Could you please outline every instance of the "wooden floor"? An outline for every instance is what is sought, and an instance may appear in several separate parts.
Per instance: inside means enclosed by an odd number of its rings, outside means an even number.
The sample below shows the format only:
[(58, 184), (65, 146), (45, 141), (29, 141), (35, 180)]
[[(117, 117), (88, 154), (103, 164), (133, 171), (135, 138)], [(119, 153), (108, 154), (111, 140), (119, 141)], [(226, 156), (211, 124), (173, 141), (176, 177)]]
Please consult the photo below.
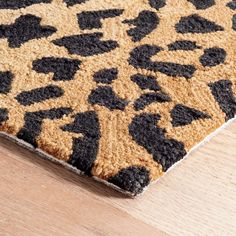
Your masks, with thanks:
[(49, 235), (64, 236), (68, 235), (84, 236), (143, 235), (147, 236), (156, 235), (219, 235), (236, 236), (236, 121), (232, 124), (222, 131), (208, 143), (193, 153), (157, 183), (152, 185), (143, 195), (136, 199), (131, 199), (103, 185), (85, 177), (78, 176), (60, 166), (40, 158), (36, 155), (0, 137), (0, 235), (20, 236)]

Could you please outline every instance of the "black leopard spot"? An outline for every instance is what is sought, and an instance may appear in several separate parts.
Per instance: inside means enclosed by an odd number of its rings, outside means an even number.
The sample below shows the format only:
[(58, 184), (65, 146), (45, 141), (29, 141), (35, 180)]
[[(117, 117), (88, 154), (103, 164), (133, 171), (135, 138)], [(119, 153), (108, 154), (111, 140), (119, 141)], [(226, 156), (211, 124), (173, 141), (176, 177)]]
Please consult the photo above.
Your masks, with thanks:
[(61, 81), (72, 80), (78, 69), (79, 71), (81, 62), (80, 60), (64, 58), (44, 57), (40, 59), (33, 61), (33, 70), (34, 70), (39, 73), (43, 73), (47, 74), (52, 72), (53, 74), (54, 72), (53, 80), (57, 81)]
[(87, 1), (89, 0), (65, 0), (63, 1), (67, 4), (68, 8), (69, 6), (73, 6), (77, 4), (81, 4), (86, 2)]
[(156, 9), (157, 10), (158, 10), (166, 5), (166, 0), (149, 0), (149, 2), (150, 6)]
[(103, 34), (98, 32), (95, 33), (87, 34), (76, 35), (72, 36), (67, 36), (60, 39), (54, 40), (53, 43), (59, 46), (66, 47), (70, 54), (77, 54), (83, 56), (91, 56), (108, 52), (118, 47), (119, 46), (117, 42), (112, 40), (103, 41), (99, 40), (102, 38)]
[(136, 74), (132, 76), (131, 75), (131, 80), (134, 82), (143, 90), (147, 89), (155, 91), (159, 91), (161, 89), (159, 85), (154, 76), (148, 76), (140, 74)]
[(227, 3), (227, 7), (228, 7), (233, 10), (236, 10), (236, 0), (232, 0), (231, 2)]
[(159, 47), (152, 45), (144, 45), (137, 47), (130, 53), (129, 64), (130, 64), (136, 68), (140, 68), (145, 69), (156, 72), (160, 72), (166, 74), (166, 75), (175, 77), (180, 76), (184, 77), (188, 79), (192, 77), (196, 69), (193, 65), (184, 65), (168, 62), (152, 62), (150, 58), (163, 49)]
[(124, 110), (126, 106), (128, 103), (127, 101), (118, 97), (114, 92), (111, 87), (107, 86), (100, 86), (94, 90), (92, 90), (90, 95), (89, 96), (88, 100), (90, 104), (94, 105), (96, 104), (107, 107), (108, 109), (113, 110), (115, 109)]
[(110, 84), (114, 81), (112, 80), (116, 80), (118, 75), (118, 69), (116, 68), (111, 68), (109, 69), (104, 69), (100, 70), (93, 75), (93, 79), (98, 83)]
[(47, 37), (51, 35), (56, 32), (56, 28), (49, 26), (40, 26), (41, 18), (38, 17), (30, 14), (26, 15), (20, 16), (20, 17), (16, 19), (14, 24), (8, 25), (0, 25), (0, 38), (6, 38), (8, 39), (9, 47), (13, 48), (17, 48), (19, 47), (26, 42), (33, 39), (38, 39), (43, 37)]
[(13, 75), (10, 71), (5, 71), (7, 72), (0, 72), (0, 95), (1, 93), (4, 94), (8, 94), (6, 93), (10, 92), (11, 88), (11, 84), (14, 76)]
[(200, 10), (198, 9), (206, 9), (214, 5), (215, 5), (215, 0), (187, 0), (192, 3), (196, 8), (196, 9)]
[(100, 133), (99, 124), (98, 118), (96, 112), (92, 111), (88, 111), (81, 113), (77, 113), (77, 114), (73, 116), (75, 118), (73, 122), (73, 123), (65, 125), (62, 127), (60, 128), (64, 131), (66, 131), (76, 133), (80, 133), (86, 136), (96, 137), (100, 137)]
[(123, 13), (124, 10), (118, 9), (109, 9), (109, 10), (91, 11), (84, 11), (78, 14), (77, 15), (78, 23), (80, 27), (82, 30), (87, 29), (102, 28), (102, 25), (101, 20), (103, 19), (110, 18), (114, 17), (119, 16)]
[(159, 23), (159, 19), (157, 15), (153, 12), (149, 11), (144, 11), (140, 12), (137, 18), (130, 20), (124, 20), (123, 23), (128, 23), (126, 24), (137, 26), (127, 31), (128, 35), (132, 38), (132, 41), (136, 42), (141, 40), (142, 39), (147, 35), (151, 33), (156, 28)]
[(204, 54), (200, 57), (200, 61), (203, 66), (206, 67), (211, 67), (216, 66), (220, 64), (224, 63), (226, 56), (226, 51), (224, 49), (215, 47), (213, 48), (209, 48), (204, 50)]
[(88, 111), (83, 113), (79, 113), (75, 115), (75, 119), (73, 123), (61, 127), (62, 130), (74, 133), (81, 133), (84, 137), (73, 138), (73, 151), (68, 162), (70, 164), (74, 166), (85, 173), (90, 174), (93, 164), (96, 159), (98, 151), (99, 143), (100, 135), (101, 137), (100, 131), (100, 127), (98, 117), (94, 111)]
[(67, 115), (72, 112), (72, 108), (67, 108), (61, 107), (63, 108), (53, 108), (49, 110), (42, 110), (34, 112), (26, 112), (25, 114), (24, 121), (25, 121), (24, 125), (21, 129), (17, 134), (17, 138), (21, 139), (35, 147), (37, 147), (37, 143), (36, 138), (40, 135), (41, 129), (42, 124), (44, 119), (52, 119), (50, 120), (58, 119), (62, 118), (65, 115)]
[(149, 184), (150, 180), (149, 175), (149, 171), (144, 167), (135, 166), (131, 166), (131, 167), (126, 168), (119, 171), (116, 175), (109, 178), (108, 181), (109, 182), (119, 187), (123, 190), (130, 192), (135, 195), (136, 195), (142, 192), (145, 187)]
[(134, 106), (135, 110), (142, 110), (147, 106), (153, 103), (159, 103), (170, 102), (171, 100), (171, 99), (167, 94), (161, 93), (147, 93), (142, 95), (134, 102)]
[(196, 42), (191, 41), (187, 40), (178, 40), (180, 41), (175, 41), (175, 42), (168, 45), (168, 49), (171, 51), (182, 50), (186, 51), (190, 50), (199, 49), (202, 47), (197, 46)]
[(221, 26), (217, 25), (217, 24), (202, 17), (196, 14), (191, 15), (186, 17), (181, 17), (180, 21), (175, 26), (177, 32), (180, 33), (184, 34), (187, 33), (208, 33), (213, 32), (222, 31), (225, 29)]
[(209, 84), (209, 86), (211, 90), (211, 92), (214, 97), (216, 101), (219, 105), (222, 111), (226, 114), (226, 118), (225, 119), (226, 121), (232, 118), (236, 115), (236, 99), (233, 93), (232, 88), (232, 82), (229, 80), (219, 80), (219, 81), (212, 83)]
[(129, 132), (132, 137), (138, 145), (140, 145), (146, 149), (149, 153), (153, 155), (153, 159), (157, 162), (162, 165), (163, 172), (168, 170), (172, 165), (181, 159), (187, 154), (184, 148), (184, 144), (174, 139), (169, 139), (165, 137), (166, 130), (157, 126), (157, 123), (160, 119), (160, 115), (156, 114), (143, 113), (133, 118), (132, 122), (129, 126)]
[(7, 121), (9, 117), (8, 116), (8, 110), (5, 108), (0, 108), (0, 124), (1, 126), (3, 122)]
[(162, 48), (157, 46), (151, 45), (142, 45), (133, 49), (130, 54), (129, 63), (135, 67), (136, 68), (146, 68), (150, 70), (152, 69), (152, 65), (153, 65), (150, 59), (153, 56), (163, 50)]
[(235, 14), (232, 19), (232, 28), (235, 32), (236, 30), (236, 14)]
[(171, 122), (173, 126), (173, 127), (184, 126), (192, 123), (192, 121), (200, 119), (206, 119), (210, 118), (210, 116), (196, 109), (192, 108), (186, 106), (181, 104), (177, 104), (171, 111), (171, 116), (172, 120)]
[(0, 3), (0, 9), (17, 9), (24, 8), (31, 5), (41, 3), (50, 3), (53, 1), (51, 0), (1, 0)]
[(61, 97), (64, 93), (64, 92), (60, 87), (53, 85), (48, 85), (48, 86), (35, 89), (28, 91), (24, 91), (17, 95), (16, 98), (16, 99), (20, 104), (25, 106), (44, 101), (48, 99), (56, 98)]

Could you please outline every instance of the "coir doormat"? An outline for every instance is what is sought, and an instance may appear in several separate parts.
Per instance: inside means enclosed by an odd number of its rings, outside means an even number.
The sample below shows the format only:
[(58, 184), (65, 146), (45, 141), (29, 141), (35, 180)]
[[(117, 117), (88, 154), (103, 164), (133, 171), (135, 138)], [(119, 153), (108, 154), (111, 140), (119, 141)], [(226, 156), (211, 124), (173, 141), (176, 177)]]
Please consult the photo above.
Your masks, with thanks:
[(20, 0), (0, 0), (0, 131), (16, 138), (18, 142), (26, 142), (35, 148), (77, 170), (130, 194), (137, 195), (150, 183), (158, 179), (174, 164), (186, 156), (190, 150), (212, 132), (236, 115), (236, 0), (226, 0)]

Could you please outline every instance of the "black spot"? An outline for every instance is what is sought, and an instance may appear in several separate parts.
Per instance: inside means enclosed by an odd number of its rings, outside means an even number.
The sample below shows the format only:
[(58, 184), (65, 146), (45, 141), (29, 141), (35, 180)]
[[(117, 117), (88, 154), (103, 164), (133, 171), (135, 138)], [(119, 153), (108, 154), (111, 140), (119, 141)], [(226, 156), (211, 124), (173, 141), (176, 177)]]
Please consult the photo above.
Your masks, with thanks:
[(4, 94), (8, 94), (6, 93), (10, 92), (11, 88), (11, 84), (14, 76), (13, 75), (10, 71), (5, 71), (7, 72), (0, 72), (0, 94), (2, 93)]
[(72, 80), (74, 76), (76, 73), (80, 68), (81, 61), (79, 60), (63, 58), (45, 57), (44, 58), (33, 61), (33, 70), (37, 71), (39, 73), (43, 73), (47, 74), (52, 72), (53, 74), (54, 72), (53, 80), (58, 81)]
[(61, 130), (76, 133), (81, 133), (84, 137), (73, 138), (73, 152), (70, 157), (68, 163), (74, 166), (85, 173), (89, 174), (92, 168), (94, 162), (98, 153), (99, 141), (101, 135), (100, 133), (100, 129), (98, 117), (94, 111), (88, 111), (83, 113), (79, 113), (75, 115), (75, 119), (73, 123), (61, 127)]
[(120, 170), (116, 175), (109, 178), (108, 181), (109, 182), (119, 187), (123, 190), (127, 191), (135, 195), (136, 195), (142, 192), (145, 187), (149, 184), (150, 180), (149, 175), (149, 171), (144, 167), (134, 166), (130, 166), (130, 167)]
[(212, 94), (219, 105), (222, 111), (226, 114), (226, 118), (225, 119), (226, 121), (232, 118), (236, 115), (236, 99), (233, 93), (232, 88), (232, 82), (229, 80), (219, 80), (219, 81), (212, 83), (209, 84)]
[(236, 14), (235, 14), (232, 19), (232, 28), (235, 32), (236, 30)]
[(215, 5), (215, 0), (187, 0), (192, 3), (196, 8), (196, 9), (200, 10), (198, 9), (205, 9), (209, 8), (214, 5)]
[(73, 6), (77, 4), (81, 4), (86, 2), (87, 1), (89, 0), (65, 0), (63, 1), (67, 4), (68, 8), (69, 6)]
[(0, 9), (17, 9), (24, 8), (31, 5), (41, 3), (51, 3), (52, 0), (1, 0), (0, 3)]
[(209, 115), (202, 112), (196, 109), (185, 106), (181, 104), (177, 104), (171, 111), (171, 116), (172, 120), (171, 122), (174, 127), (183, 126), (187, 125), (192, 123), (192, 121), (200, 119), (209, 119), (210, 117)]
[(130, 64), (136, 68), (140, 68), (145, 69), (156, 72), (160, 72), (166, 74), (166, 75), (175, 77), (180, 76), (187, 78), (187, 79), (192, 77), (196, 69), (193, 65), (184, 65), (168, 62), (152, 62), (150, 58), (163, 49), (159, 47), (152, 45), (144, 45), (137, 47), (130, 53), (129, 64)]
[(118, 75), (118, 71), (117, 68), (112, 68), (108, 69), (104, 69), (100, 70), (93, 75), (93, 79), (98, 83), (111, 84), (113, 80), (116, 80)]
[(20, 104), (25, 106), (35, 104), (33, 103), (38, 103), (46, 100), (49, 99), (61, 97), (64, 93), (64, 91), (59, 87), (54, 85), (50, 85), (48, 86), (39, 88), (31, 90), (32, 91), (24, 91), (17, 95), (16, 98), (16, 99)]
[(157, 10), (158, 10), (166, 5), (166, 0), (149, 0), (149, 2), (150, 6), (156, 9)]
[(66, 131), (76, 133), (80, 133), (87, 137), (96, 138), (100, 137), (100, 131), (98, 117), (95, 111), (87, 111), (82, 113), (77, 113), (77, 114), (73, 116), (75, 118), (73, 123), (65, 125), (62, 127), (60, 128), (64, 131)]
[(188, 50), (200, 49), (202, 47), (197, 46), (196, 42), (191, 41), (187, 40), (178, 40), (180, 41), (175, 41), (175, 42), (168, 45), (168, 48), (170, 51), (181, 50), (187, 51)]
[(117, 96), (114, 92), (111, 87), (105, 86), (100, 86), (94, 90), (91, 91), (91, 93), (88, 98), (89, 103), (93, 105), (98, 104), (102, 106), (104, 106), (111, 110), (118, 109), (123, 111), (128, 103), (127, 101), (118, 97)]
[(101, 21), (102, 19), (111, 18), (118, 16), (120, 16), (123, 12), (123, 10), (119, 9), (107, 9), (109, 10), (91, 11), (84, 11), (78, 14), (77, 13), (78, 23), (79, 25), (82, 30), (87, 29), (102, 28), (102, 24)]
[(14, 24), (8, 25), (0, 25), (0, 38), (6, 38), (8, 39), (9, 47), (13, 48), (17, 48), (19, 47), (26, 42), (33, 39), (38, 39), (43, 37), (47, 37), (51, 35), (55, 32), (56, 32), (56, 28), (49, 26), (40, 26), (41, 18), (38, 17), (30, 14), (26, 15), (20, 16), (20, 17), (16, 19)]
[(130, 20), (124, 20), (123, 23), (127, 23), (127, 24), (136, 26), (136, 27), (129, 30), (127, 32), (130, 37), (132, 37), (132, 41), (136, 42), (141, 40), (142, 39), (147, 35), (151, 33), (156, 28), (159, 23), (159, 19), (155, 13), (150, 11), (143, 11), (141, 12), (140, 12), (137, 18)]
[(192, 65), (183, 65), (175, 63), (167, 62), (155, 62), (153, 63), (152, 64), (152, 70), (156, 71), (154, 72), (158, 71), (165, 74), (169, 76), (178, 77), (176, 76), (184, 77), (188, 79), (191, 78), (196, 70), (196, 68)]
[(131, 75), (131, 80), (134, 82), (143, 90), (147, 89), (155, 91), (159, 91), (161, 89), (159, 85), (154, 76), (148, 76), (140, 74), (136, 74), (132, 76)]
[(150, 70), (152, 69), (152, 65), (153, 65), (150, 59), (153, 56), (163, 50), (162, 48), (154, 45), (149, 45), (145, 44), (147, 45), (142, 45), (135, 48), (131, 51), (129, 60), (130, 61), (128, 62), (136, 68), (142, 67), (140, 68), (146, 68)]
[(175, 163), (181, 159), (187, 154), (184, 148), (184, 144), (174, 139), (169, 139), (165, 137), (166, 130), (157, 126), (157, 123), (160, 119), (160, 115), (144, 113), (135, 117), (134, 117), (132, 122), (129, 126), (129, 132), (133, 139), (140, 145), (146, 149), (149, 153), (153, 155), (153, 159), (157, 162), (162, 165), (163, 172), (169, 168)]
[(103, 35), (102, 33), (96, 32), (97, 33), (85, 34), (71, 36), (67, 36), (60, 39), (54, 40), (53, 43), (59, 46), (61, 46), (66, 47), (70, 54), (77, 54), (83, 56), (91, 56), (108, 52), (114, 49), (119, 46), (117, 42), (112, 40), (102, 41), (100, 40)]
[(44, 110), (33, 112), (26, 112), (25, 115), (24, 119), (25, 121), (24, 125), (18, 133), (17, 136), (18, 138), (23, 140), (28, 143), (29, 143), (35, 147), (37, 147), (37, 143), (36, 138), (40, 135), (41, 129), (42, 124), (44, 119), (52, 119), (50, 120), (58, 119), (62, 118), (64, 115), (68, 115), (73, 110), (70, 108), (55, 108), (48, 110)]
[(214, 48), (209, 48), (204, 50), (204, 54), (199, 59), (201, 63), (204, 67), (211, 67), (216, 66), (220, 64), (224, 63), (226, 56), (226, 52), (225, 50), (221, 48), (213, 47)]
[(147, 93), (142, 95), (134, 102), (134, 106), (135, 110), (142, 110), (147, 106), (153, 103), (159, 103), (170, 102), (171, 100), (171, 99), (167, 94), (161, 93)]
[(0, 125), (4, 122), (8, 120), (8, 110), (5, 108), (0, 108)]
[(225, 29), (221, 26), (217, 25), (217, 24), (202, 17), (196, 14), (191, 15), (186, 17), (181, 17), (180, 21), (175, 26), (177, 32), (180, 33), (184, 34), (187, 33), (208, 33), (213, 32), (222, 31)]
[(235, 10), (236, 10), (236, 0), (232, 0), (231, 2), (227, 3), (227, 5), (230, 9)]

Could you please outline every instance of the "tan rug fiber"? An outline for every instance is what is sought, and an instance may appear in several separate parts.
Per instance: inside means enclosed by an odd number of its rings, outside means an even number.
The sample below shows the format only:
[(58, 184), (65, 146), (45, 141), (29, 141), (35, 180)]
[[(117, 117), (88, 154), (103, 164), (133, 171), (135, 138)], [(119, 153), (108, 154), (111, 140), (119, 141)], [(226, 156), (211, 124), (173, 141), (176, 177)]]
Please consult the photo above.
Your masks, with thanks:
[(235, 116), (236, 112), (236, 0), (20, 0), (0, 0), (0, 131), (15, 137), (18, 141), (26, 143), (88, 175), (93, 176), (133, 196), (141, 193), (148, 184), (158, 179), (173, 165), (186, 156), (189, 151), (211, 133)]

